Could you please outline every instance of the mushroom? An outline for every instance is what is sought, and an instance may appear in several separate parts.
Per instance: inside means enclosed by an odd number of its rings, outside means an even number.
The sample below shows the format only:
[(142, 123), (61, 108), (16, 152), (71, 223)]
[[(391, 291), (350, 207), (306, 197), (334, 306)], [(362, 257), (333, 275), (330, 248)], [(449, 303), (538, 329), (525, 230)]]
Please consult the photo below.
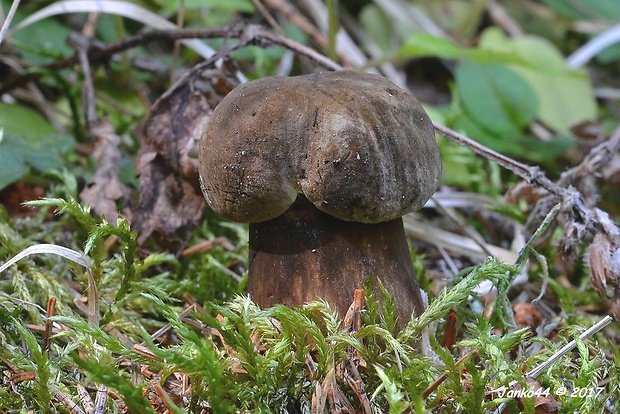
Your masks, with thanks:
[(401, 216), (421, 208), (439, 186), (441, 162), (431, 121), (417, 100), (384, 77), (351, 71), (317, 73), (305, 76), (264, 78), (241, 85), (226, 96), (215, 109), (200, 142), (200, 174), (203, 193), (210, 207), (226, 219), (249, 223), (248, 291), (255, 302), (265, 307), (280, 303), (292, 306), (323, 298), (344, 316), (355, 291), (370, 277), (377, 287), (379, 279), (395, 300), (397, 316), (401, 326), (424, 309), (421, 294), (415, 276)]

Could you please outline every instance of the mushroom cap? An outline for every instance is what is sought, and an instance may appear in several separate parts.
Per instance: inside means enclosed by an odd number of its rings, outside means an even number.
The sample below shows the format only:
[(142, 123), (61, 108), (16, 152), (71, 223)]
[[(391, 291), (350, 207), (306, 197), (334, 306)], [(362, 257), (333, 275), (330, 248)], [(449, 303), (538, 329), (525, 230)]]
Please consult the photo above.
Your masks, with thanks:
[(306, 76), (264, 78), (241, 85), (228, 94), (216, 107), (200, 141), (200, 173), (202, 190), (210, 207), (224, 218), (240, 222), (260, 222), (280, 216), (293, 204), (299, 193), (303, 195), (320, 210), (342, 220), (369, 223), (388, 221), (421, 208), (438, 188), (441, 171), (441, 161), (431, 121), (419, 102), (412, 96), (384, 77), (351, 71), (321, 72)]

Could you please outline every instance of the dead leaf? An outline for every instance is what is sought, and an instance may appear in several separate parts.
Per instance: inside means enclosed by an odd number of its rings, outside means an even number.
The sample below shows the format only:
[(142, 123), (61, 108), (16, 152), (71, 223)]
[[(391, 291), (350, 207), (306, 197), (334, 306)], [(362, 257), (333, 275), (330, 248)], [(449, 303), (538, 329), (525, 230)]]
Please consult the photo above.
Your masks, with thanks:
[(446, 323), (442, 340), (442, 345), (445, 347), (451, 352), (453, 351), (453, 347), (456, 342), (457, 338), (457, 313), (452, 309), (448, 314), (446, 319)]
[(364, 305), (364, 295), (362, 289), (355, 289), (353, 301), (348, 310), (343, 320), (343, 328), (350, 330), (354, 332), (358, 331), (361, 326), (361, 313), (363, 309)]
[(28, 216), (32, 216), (36, 215), (37, 211), (29, 207), (23, 205), (24, 201), (35, 200), (45, 196), (45, 190), (41, 187), (30, 184), (23, 181), (19, 181), (9, 185), (0, 191), (0, 203), (7, 211), (11, 217)]
[(529, 326), (534, 332), (540, 324), (542, 320), (541, 314), (535, 306), (530, 303), (523, 302), (525, 303), (519, 303), (513, 306), (514, 316), (515, 321), (520, 327)]
[(537, 187), (525, 181), (519, 181), (506, 192), (504, 199), (506, 203), (518, 204), (520, 201), (524, 200), (528, 207), (532, 208), (540, 199), (548, 195), (547, 191), (539, 187)]
[(92, 155), (98, 167), (95, 173), (80, 194), (81, 201), (91, 206), (95, 213), (106, 218), (110, 222), (115, 223), (119, 215), (116, 201), (128, 196), (129, 191), (122, 183), (118, 175), (120, 162), (122, 157), (119, 147), (121, 141), (120, 137), (116, 134), (112, 125), (108, 120), (92, 122), (90, 130), (95, 142), (94, 149)]
[(155, 240), (161, 247), (178, 253), (200, 220), (205, 203), (199, 186), (197, 152), (196, 147), (201, 134), (214, 108), (238, 83), (232, 70), (223, 65), (222, 69), (211, 67), (198, 72), (194, 75), (182, 78), (155, 102), (143, 126), (140, 136), (141, 147), (136, 162), (136, 167), (139, 178), (140, 203), (133, 217), (133, 223), (139, 233), (138, 243), (142, 245), (149, 236), (154, 236)]
[(600, 232), (595, 235), (593, 240), (589, 247), (587, 260), (591, 275), (591, 279), (593, 286), (598, 293), (611, 307), (611, 312), (616, 318), (620, 317), (619, 308), (620, 310), (620, 248), (617, 243), (609, 238), (606, 234)]
[(548, 389), (544, 389), (541, 383), (534, 379), (526, 376), (526, 383), (530, 389), (534, 391), (535, 399), (535, 414), (554, 414), (558, 413), (559, 409), (559, 405), (553, 396), (549, 392), (548, 394)]

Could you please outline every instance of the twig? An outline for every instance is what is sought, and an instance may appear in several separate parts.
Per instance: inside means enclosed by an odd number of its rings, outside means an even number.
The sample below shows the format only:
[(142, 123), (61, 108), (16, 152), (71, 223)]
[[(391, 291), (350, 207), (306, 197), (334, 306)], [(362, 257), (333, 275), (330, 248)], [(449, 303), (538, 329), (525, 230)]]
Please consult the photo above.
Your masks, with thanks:
[[(562, 204), (564, 212), (571, 215), (574, 219), (585, 226), (590, 232), (595, 233), (601, 231), (610, 237), (615, 238), (620, 235), (620, 229), (610, 220), (606, 219), (607, 214), (596, 208), (591, 208), (586, 205), (580, 192), (571, 187), (564, 187), (548, 178), (540, 168), (522, 163), (488, 148), (466, 136), (454, 131), (439, 123), (433, 122), (435, 130), (453, 142), (468, 148), (477, 154), (496, 163), (519, 176), (528, 182), (540, 187), (557, 197)], [(611, 148), (617, 149), (620, 144), (620, 127), (618, 127), (609, 141)]]
[[(88, 59), (91, 64), (107, 61), (113, 55), (126, 50), (155, 41), (167, 40), (171, 41), (176, 40), (198, 38), (238, 38), (240, 43), (230, 48), (228, 52), (251, 45), (259, 45), (265, 47), (279, 46), (288, 49), (301, 56), (305, 56), (320, 65), (331, 70), (341, 70), (342, 66), (314, 50), (306, 46), (281, 35), (272, 33), (261, 26), (255, 25), (250, 25), (243, 28), (232, 29), (228, 27), (218, 28), (192, 29), (164, 30), (157, 30), (139, 34), (126, 38), (102, 48), (89, 48), (87, 55)], [(80, 58), (78, 52), (71, 57), (59, 60), (51, 64), (42, 67), (42, 71), (34, 72), (29, 72), (0, 88), (0, 96), (40, 76), (47, 71), (56, 71), (73, 65), (79, 62)], [(212, 57), (207, 61), (212, 61)]]
[(160, 398), (161, 399), (164, 406), (171, 412), (175, 412), (176, 410), (175, 411), (176, 406), (168, 394), (163, 388), (160, 384), (155, 384), (154, 388), (157, 394)]
[(585, 175), (597, 174), (604, 165), (607, 164), (620, 149), (620, 124), (613, 132), (609, 139), (592, 148), (588, 154), (580, 164), (562, 173), (560, 177), (559, 184), (566, 186), (571, 182)]
[(72, 414), (86, 414), (78, 405), (65, 394), (57, 387), (53, 385), (48, 386), (50, 390), (54, 395), (54, 396), (60, 403), (64, 405), (67, 410)]
[(104, 413), (107, 397), (107, 389), (105, 385), (101, 384), (98, 388), (96, 393), (95, 400), (94, 414), (102, 414)]
[(323, 49), (328, 48), (328, 40), (320, 30), (291, 4), (283, 0), (265, 0), (270, 6), (272, 8), (284, 14), (288, 20), (297, 26), (307, 34), (317, 45)]
[(281, 35), (285, 35), (284, 31), (273, 16), (267, 9), (260, 0), (251, 0), (256, 8), (269, 24), (269, 25)]
[[(83, 109), (86, 117), (87, 126), (90, 130), (97, 122), (97, 112), (95, 100), (95, 93), (90, 68), (90, 64), (88, 56), (88, 48), (90, 40), (89, 38), (79, 35), (69, 35), (69, 43), (76, 49), (76, 54), (77, 54), (84, 78), (82, 88)], [(92, 131), (89, 130), (91, 138), (93, 135)]]
[(44, 337), (42, 345), (42, 349), (45, 353), (49, 348), (51, 339), (53, 324), (52, 320), (50, 318), (55, 315), (56, 297), (49, 297), (48, 301), (46, 313), (45, 328)]
[[(258, 45), (266, 47), (274, 46), (280, 46), (290, 50), (299, 55), (304, 56), (312, 60), (316, 63), (331, 70), (343, 70), (342, 66), (332, 60), (317, 52), (313, 49), (302, 44), (294, 41), (286, 37), (275, 34), (267, 31), (263, 28), (259, 26), (249, 26), (243, 31), (247, 30), (254, 35), (254, 40)], [(243, 39), (244, 35), (239, 38)]]
[(512, 19), (503, 6), (496, 1), (492, 0), (487, 5), (487, 10), (489, 14), (491, 19), (499, 26), (503, 28), (511, 37), (517, 37), (523, 35), (523, 31), (516, 21)]
[[(172, 66), (170, 72), (170, 83), (172, 84), (176, 78), (176, 72), (178, 68), (180, 60), (181, 44), (179, 41), (175, 41), (174, 44), (172, 54)], [(184, 24), (185, 12), (185, 0), (180, 0), (180, 4), (177, 10), (177, 18), (176, 25), (181, 28)]]
[(82, 384), (78, 383), (77, 382), (76, 387), (79, 399), (86, 414), (94, 414), (94, 404), (88, 392)]
[[(431, 384), (422, 392), (422, 397), (425, 398), (433, 392), (448, 376), (448, 372), (444, 372)], [(474, 349), (455, 362), (455, 366), (462, 364), (466, 360), (478, 354), (478, 350)]]
[[(152, 334), (150, 336), (151, 340), (154, 341), (163, 335), (171, 329), (172, 329), (172, 326), (169, 322)], [(182, 319), (186, 317), (196, 311), (196, 306), (197, 305), (193, 304), (182, 311), (178, 318)], [(139, 346), (144, 348), (146, 342), (142, 341)]]
[(528, 182), (537, 184), (551, 193), (559, 196), (563, 194), (563, 189), (546, 177), (540, 168), (527, 165), (495, 151), (475, 141), (470, 138), (434, 121), (433, 124), (435, 130), (453, 142), (468, 148), (478, 155), (495, 162), (499, 165), (523, 178)]
[(347, 382), (355, 394), (357, 399), (361, 406), (363, 414), (371, 414), (372, 410), (370, 402), (368, 398), (364, 383), (360, 375), (356, 365), (351, 357), (349, 357), (346, 362), (345, 373), (345, 378)]

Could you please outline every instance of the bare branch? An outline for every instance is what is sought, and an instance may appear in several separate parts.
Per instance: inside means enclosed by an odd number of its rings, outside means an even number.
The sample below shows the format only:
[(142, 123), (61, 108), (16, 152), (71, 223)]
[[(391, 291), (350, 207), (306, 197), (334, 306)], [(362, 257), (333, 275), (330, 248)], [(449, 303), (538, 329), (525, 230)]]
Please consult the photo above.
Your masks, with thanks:
[[(281, 35), (270, 32), (262, 26), (256, 25), (250, 25), (242, 28), (233, 28), (229, 27), (217, 28), (191, 29), (159, 30), (139, 34), (121, 40), (104, 47), (91, 47), (87, 54), (88, 61), (93, 64), (107, 61), (113, 55), (150, 42), (166, 40), (170, 41), (195, 38), (229, 38), (240, 39), (238, 44), (230, 48), (228, 52), (252, 45), (257, 45), (265, 47), (281, 47), (291, 50), (299, 56), (303, 56), (330, 70), (342, 70), (342, 66), (311, 48)], [(78, 53), (45, 66), (42, 71), (27, 73), (0, 88), (0, 96), (35, 79), (47, 71), (56, 71), (71, 66), (80, 62), (80, 57)]]

